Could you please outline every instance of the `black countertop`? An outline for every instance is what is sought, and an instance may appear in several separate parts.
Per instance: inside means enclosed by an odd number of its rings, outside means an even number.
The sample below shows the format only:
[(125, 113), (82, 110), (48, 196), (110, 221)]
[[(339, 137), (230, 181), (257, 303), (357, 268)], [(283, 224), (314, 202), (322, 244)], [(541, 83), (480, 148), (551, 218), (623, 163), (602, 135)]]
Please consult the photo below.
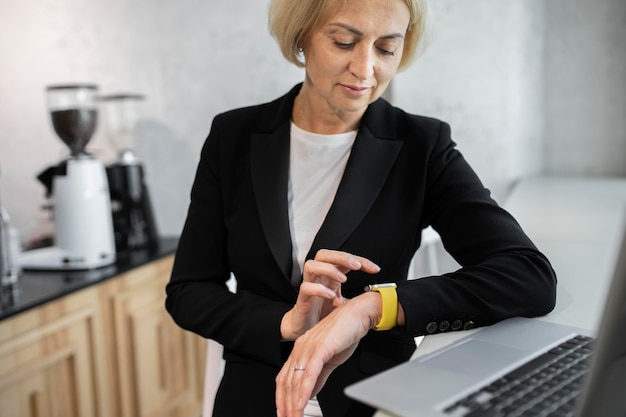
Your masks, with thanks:
[(0, 321), (67, 295), (74, 292), (111, 278), (160, 258), (173, 254), (176, 249), (178, 238), (161, 238), (156, 250), (136, 250), (123, 253), (118, 253), (116, 263), (112, 265), (92, 270), (76, 271), (23, 271), (19, 278), (18, 283), (17, 299), (8, 305), (0, 305)]

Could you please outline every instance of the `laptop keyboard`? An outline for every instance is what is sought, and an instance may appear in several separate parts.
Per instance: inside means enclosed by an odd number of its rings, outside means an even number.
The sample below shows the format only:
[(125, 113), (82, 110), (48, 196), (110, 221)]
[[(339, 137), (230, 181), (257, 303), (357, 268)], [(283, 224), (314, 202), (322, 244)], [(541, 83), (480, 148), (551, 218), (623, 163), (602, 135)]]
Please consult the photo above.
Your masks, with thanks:
[(480, 390), (457, 402), (444, 411), (451, 417), (548, 417), (574, 416), (576, 400), (582, 389), (581, 382), (586, 370), (592, 350), (593, 338), (577, 335), (519, 368), (513, 371)]

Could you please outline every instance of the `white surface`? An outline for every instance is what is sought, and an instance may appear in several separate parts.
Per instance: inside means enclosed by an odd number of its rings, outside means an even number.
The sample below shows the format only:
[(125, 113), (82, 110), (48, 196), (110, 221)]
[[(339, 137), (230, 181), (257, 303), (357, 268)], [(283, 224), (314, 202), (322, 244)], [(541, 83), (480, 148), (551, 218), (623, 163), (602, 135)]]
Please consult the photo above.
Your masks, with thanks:
[(505, 206), (517, 219), (530, 237), (551, 262), (557, 274), (558, 283), (557, 304), (555, 310), (545, 319), (552, 321), (588, 328), (595, 328), (598, 324), (623, 233), (626, 210), (626, 178), (543, 177), (535, 177), (521, 182), (513, 190)]
[[(626, 223), (626, 178), (546, 177), (538, 176), (521, 181), (514, 187), (504, 207), (512, 213), (541, 251), (547, 256), (556, 272), (558, 281), (557, 294), (557, 304), (553, 312), (540, 319), (592, 329), (597, 328)], [(455, 332), (426, 336), (412, 358), (429, 353), (464, 336), (470, 332)], [(379, 410), (374, 417), (392, 417)]]
[[(419, 278), (421, 274), (429, 275), (438, 275), (440, 270), (439, 265), (439, 261), (437, 251), (437, 247), (441, 242), (440, 235), (430, 226), (422, 230), (421, 237), (421, 246), (409, 265), (408, 276), (409, 279), (414, 279)], [(423, 251), (424, 256), (420, 256)]]

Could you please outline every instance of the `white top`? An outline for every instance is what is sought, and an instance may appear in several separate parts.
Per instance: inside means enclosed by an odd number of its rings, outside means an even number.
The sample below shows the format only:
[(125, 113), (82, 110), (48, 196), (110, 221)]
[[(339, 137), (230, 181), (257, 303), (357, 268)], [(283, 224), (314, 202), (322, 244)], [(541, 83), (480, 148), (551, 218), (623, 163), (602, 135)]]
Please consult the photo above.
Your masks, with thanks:
[(347, 163), (357, 131), (338, 134), (320, 134), (304, 131), (291, 122), (290, 171), (288, 189), (289, 213), (290, 228), (293, 247), (293, 261), (292, 284), (299, 285), (305, 258), (320, 227), (333, 201)]

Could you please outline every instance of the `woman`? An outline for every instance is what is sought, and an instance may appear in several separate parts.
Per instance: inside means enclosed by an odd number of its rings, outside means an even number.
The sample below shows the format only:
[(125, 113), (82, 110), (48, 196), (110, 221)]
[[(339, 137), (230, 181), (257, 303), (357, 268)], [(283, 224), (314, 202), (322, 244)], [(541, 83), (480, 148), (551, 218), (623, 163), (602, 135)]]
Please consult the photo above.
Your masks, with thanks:
[[(414, 336), (484, 326), (515, 315), (534, 316), (546, 314), (554, 307), (556, 280), (551, 266), (508, 213), (499, 207), (452, 143), (447, 123), (405, 113), (380, 98), (395, 73), (409, 64), (423, 31), (425, 8), (422, 0), (273, 0), (270, 12), (270, 27), (288, 60), (305, 68), (305, 81), (272, 103), (227, 112), (216, 117), (202, 153), (168, 291), (166, 306), (178, 325), (224, 345), (225, 371), (215, 401), (214, 416), (301, 416), (311, 397), (316, 396), (324, 416), (370, 416), (376, 411), (346, 398), (343, 387), (409, 359), (415, 348)], [(421, 230), (431, 224), (439, 233), (447, 250), (463, 266), (454, 273), (406, 281), (409, 264), (420, 243)], [(230, 293), (225, 284), (232, 272), (237, 279), (237, 294)]]

